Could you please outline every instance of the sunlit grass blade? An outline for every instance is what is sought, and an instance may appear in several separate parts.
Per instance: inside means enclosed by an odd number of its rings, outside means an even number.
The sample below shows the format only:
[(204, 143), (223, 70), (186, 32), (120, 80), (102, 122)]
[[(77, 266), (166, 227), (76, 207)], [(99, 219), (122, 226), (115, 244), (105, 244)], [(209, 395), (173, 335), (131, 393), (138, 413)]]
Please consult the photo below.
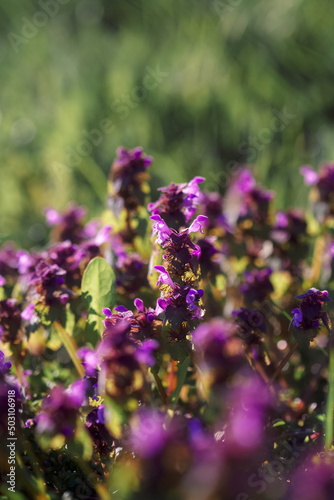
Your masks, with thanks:
[(327, 451), (331, 448), (333, 440), (333, 432), (334, 398), (334, 347), (332, 338), (330, 342), (329, 365), (329, 382), (327, 402), (326, 412), (325, 435), (325, 447)]

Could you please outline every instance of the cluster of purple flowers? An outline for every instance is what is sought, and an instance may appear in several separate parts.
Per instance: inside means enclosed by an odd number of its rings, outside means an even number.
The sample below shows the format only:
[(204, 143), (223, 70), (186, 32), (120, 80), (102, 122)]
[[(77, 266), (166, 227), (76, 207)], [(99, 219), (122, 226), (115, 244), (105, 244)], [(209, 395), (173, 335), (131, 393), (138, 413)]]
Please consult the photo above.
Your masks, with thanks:
[(302, 300), (300, 307), (292, 310), (293, 316), (292, 322), (295, 327), (304, 330), (310, 330), (318, 328), (321, 320), (330, 333), (330, 321), (327, 313), (322, 310), (323, 304), (330, 301), (327, 291), (320, 291), (312, 287), (308, 292), (298, 296), (295, 298)]
[[(334, 166), (325, 166), (317, 173), (305, 166), (301, 169), (307, 183), (316, 189), (316, 219), (295, 208), (275, 212), (272, 193), (258, 185), (249, 167), (234, 171), (225, 194), (199, 190), (205, 179), (197, 176), (188, 182), (160, 188), (158, 200), (148, 204), (150, 158), (140, 149), (119, 148), (109, 176), (109, 212), (102, 218), (85, 223), (86, 209), (71, 203), (64, 211), (45, 208), (46, 223), (52, 227), (49, 246), (30, 252), (6, 243), (0, 250), (0, 430), (5, 435), (8, 427), (8, 390), (15, 400), (18, 445), (17, 454), (25, 473), (18, 479), (23, 497), (50, 498), (66, 497), (144, 499), (219, 499), (248, 500), (254, 496), (276, 500), (332, 498), (334, 466), (330, 452), (322, 447), (330, 428), (330, 410), (323, 410), (331, 379), (325, 349), (332, 350), (330, 292), (334, 253), (333, 248)], [(101, 270), (111, 265), (115, 273), (115, 283), (98, 270), (91, 280), (91, 301), (88, 307), (87, 285), (80, 287), (96, 262)], [(0, 475), (8, 473), (7, 449), (0, 443)], [(310, 343), (318, 335), (319, 344)], [(329, 292), (316, 288), (328, 286)]]

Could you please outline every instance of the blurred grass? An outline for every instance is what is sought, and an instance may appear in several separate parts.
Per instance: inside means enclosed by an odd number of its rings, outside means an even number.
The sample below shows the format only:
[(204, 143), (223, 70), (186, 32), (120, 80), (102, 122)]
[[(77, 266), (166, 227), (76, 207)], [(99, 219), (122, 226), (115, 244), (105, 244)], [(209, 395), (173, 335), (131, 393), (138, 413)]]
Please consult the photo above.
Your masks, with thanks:
[[(307, 191), (298, 172), (299, 165), (334, 160), (333, 132), (334, 100), (332, 89), (334, 69), (332, 48), (334, 37), (332, 26), (334, 4), (329, 0), (267, 0), (237, 1), (177, 0), (71, 1), (59, 6), (59, 11), (25, 43), (20, 44), (16, 54), (8, 37), (10, 33), (21, 36), (27, 18), (31, 23), (42, 9), (38, 1), (1, 2), (0, 31), (1, 92), (0, 97), (0, 243), (7, 239), (17, 240), (23, 247), (45, 243), (41, 211), (48, 204), (62, 209), (71, 198), (88, 206), (92, 216), (99, 214), (106, 194), (106, 179), (117, 145), (132, 147), (140, 145), (155, 158), (151, 171), (153, 187), (186, 180), (195, 175), (205, 175), (208, 188), (224, 190), (224, 180), (230, 161), (254, 164), (258, 179), (269, 188), (276, 190), (276, 204), (280, 208), (297, 204), (306, 205)], [(98, 128), (104, 118), (113, 121), (113, 130), (103, 135), (101, 144), (93, 146), (89, 154), (80, 156), (78, 165), (69, 164), (68, 151), (76, 151), (85, 138), (82, 132)], [(169, 74), (138, 103), (131, 96), (124, 109), (124, 101), (147, 79), (149, 67)], [(273, 109), (295, 116), (281, 130), (269, 135), (268, 129), (274, 117)]]

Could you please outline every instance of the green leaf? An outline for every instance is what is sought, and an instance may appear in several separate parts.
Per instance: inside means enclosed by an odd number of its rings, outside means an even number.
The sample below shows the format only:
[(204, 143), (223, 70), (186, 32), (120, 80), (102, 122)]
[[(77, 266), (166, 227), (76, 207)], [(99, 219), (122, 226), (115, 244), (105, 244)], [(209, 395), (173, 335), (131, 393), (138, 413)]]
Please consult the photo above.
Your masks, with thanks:
[(167, 347), (167, 352), (169, 353), (173, 360), (178, 361), (181, 363), (188, 357), (191, 351), (191, 345), (189, 340), (187, 339), (182, 339), (182, 340), (175, 342), (169, 342), (166, 347)]
[(88, 313), (87, 324), (87, 330), (89, 337), (93, 344), (99, 339), (103, 331), (103, 322), (104, 316), (102, 310), (105, 308), (113, 309), (116, 298), (116, 282), (114, 273), (110, 265), (102, 257), (95, 257), (88, 265), (83, 276), (82, 285), (82, 297)]
[(325, 430), (325, 447), (328, 451), (330, 449), (333, 443), (333, 439), (334, 429), (333, 431), (334, 424), (333, 419), (334, 421), (334, 351), (333, 342), (330, 338), (331, 347), (330, 345), (329, 366), (329, 385), (327, 399), (326, 415)]
[(190, 364), (190, 356), (187, 356), (183, 361), (182, 363), (179, 363), (177, 377), (177, 384), (176, 388), (170, 397), (171, 404), (172, 402), (175, 407), (177, 403), (179, 398), (180, 393), (185, 382), (188, 369), (188, 368)]
[(75, 325), (75, 316), (72, 310), (71, 309), (71, 304), (67, 304), (66, 307), (66, 321), (65, 328), (68, 333), (72, 335)]
[(125, 420), (125, 416), (122, 407), (118, 405), (115, 401), (108, 397), (106, 397), (103, 402), (105, 407), (105, 425), (113, 437), (120, 438), (122, 435), (122, 426)]
[(286, 422), (282, 420), (279, 419), (273, 423), (273, 427), (275, 428), (276, 427), (286, 425)]

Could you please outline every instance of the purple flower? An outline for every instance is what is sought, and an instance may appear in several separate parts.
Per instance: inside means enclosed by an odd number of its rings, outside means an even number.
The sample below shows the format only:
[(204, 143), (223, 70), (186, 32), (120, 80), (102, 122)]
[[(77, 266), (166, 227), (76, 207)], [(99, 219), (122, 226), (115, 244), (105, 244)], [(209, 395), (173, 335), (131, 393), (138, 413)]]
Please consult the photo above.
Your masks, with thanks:
[(254, 269), (251, 271), (246, 271), (244, 274), (245, 279), (244, 283), (240, 287), (241, 293), (245, 295), (246, 300), (251, 303), (255, 301), (261, 302), (272, 293), (274, 289), (270, 280), (270, 275), (272, 274), (272, 270), (269, 268), (265, 268), (263, 269)]
[(108, 394), (116, 400), (123, 403), (129, 396), (142, 398), (143, 382), (143, 378), (140, 365), (137, 358), (137, 352), (141, 345), (137, 335), (140, 326), (135, 318), (122, 318), (115, 315), (105, 321), (106, 328), (103, 333), (102, 340), (97, 350), (101, 373), (99, 377), (99, 390)]
[(46, 207), (44, 210), (45, 218), (46, 216), (46, 221), (49, 226), (52, 226), (57, 225), (61, 223), (63, 219), (60, 213), (56, 210), (50, 207)]
[(110, 172), (110, 178), (112, 189), (111, 196), (109, 199), (109, 206), (117, 218), (123, 208), (130, 213), (135, 213), (138, 209), (138, 207), (143, 205), (145, 201), (145, 190), (143, 185), (149, 178), (148, 174), (146, 171), (152, 162), (152, 157), (145, 155), (140, 147), (130, 150), (120, 147), (117, 150), (115, 159)]
[(315, 192), (314, 196), (316, 201), (315, 206), (315, 212), (320, 222), (322, 222), (327, 215), (333, 215), (334, 211), (333, 203), (334, 183), (334, 164), (330, 164), (328, 165), (324, 165), (319, 169), (318, 173), (314, 172), (309, 166), (302, 167), (300, 171), (304, 176), (305, 183), (311, 185), (315, 185)]
[(323, 304), (331, 300), (328, 296), (327, 290), (321, 291), (315, 288), (310, 288), (307, 292), (296, 297), (298, 299), (302, 300), (300, 307), (293, 309), (292, 313), (294, 313), (292, 321), (294, 326), (303, 330), (311, 330), (319, 327), (319, 321), (321, 320), (327, 329), (330, 331), (330, 321), (326, 312), (322, 310)]
[(319, 177), (317, 173), (309, 166), (304, 166), (300, 167), (300, 172), (304, 177), (305, 184), (309, 185), (313, 185), (318, 183), (319, 179)]
[(10, 372), (11, 366), (11, 362), (7, 361), (8, 362), (4, 362), (5, 358), (4, 352), (0, 351), (0, 375), (9, 374)]
[(25, 425), (24, 427), (26, 428), (30, 428), (36, 425), (36, 420), (31, 418), (26, 420)]
[(47, 397), (43, 401), (40, 414), (37, 417), (37, 432), (55, 435), (60, 433), (67, 437), (72, 437), (75, 429), (79, 409), (85, 399), (86, 381), (78, 381), (73, 384), (69, 390), (65, 390), (62, 386), (57, 386), (52, 389)]
[(25, 321), (30, 321), (34, 318), (37, 318), (37, 316), (35, 313), (35, 306), (34, 304), (30, 304), (22, 311), (21, 316), (21, 318)]
[(189, 234), (193, 232), (197, 232), (199, 231), (203, 234), (204, 234), (203, 229), (203, 224), (207, 219), (207, 217), (203, 215), (200, 215), (196, 217), (196, 218), (192, 223), (188, 229), (187, 232)]
[(153, 225), (153, 234), (157, 234), (156, 242), (163, 247), (165, 246), (167, 242), (172, 231), (167, 225), (160, 215), (154, 215), (149, 218), (156, 223), (154, 224)]
[(11, 276), (16, 277), (17, 273), (18, 262), (17, 253), (14, 246), (10, 243), (5, 243), (0, 249), (0, 274), (4, 277)]
[(94, 244), (97, 246), (101, 246), (102, 244), (111, 240), (111, 236), (110, 233), (112, 228), (109, 224), (108, 226), (104, 226), (97, 234), (93, 239)]
[(258, 340), (257, 331), (259, 331), (266, 334), (266, 327), (264, 318), (262, 314), (259, 310), (255, 309), (249, 309), (242, 307), (240, 309), (232, 312), (232, 316), (234, 316), (238, 323), (240, 336), (243, 340), (247, 340), (248, 343), (251, 343), (257, 339)]
[(167, 225), (175, 230), (179, 230), (189, 222), (195, 212), (200, 199), (200, 192), (198, 184), (206, 180), (202, 177), (196, 177), (187, 184), (171, 184), (167, 187), (160, 188), (159, 190), (162, 194), (157, 202), (148, 204), (148, 210), (154, 215), (159, 215), (165, 221)]
[(3, 343), (17, 344), (21, 339), (22, 335), (21, 324), (21, 311), (15, 299), (7, 299), (0, 302), (0, 336)]
[(204, 292), (202, 289), (196, 290), (191, 288), (187, 293), (186, 296), (186, 301), (188, 305), (189, 310), (192, 311), (196, 311), (196, 313), (194, 313), (200, 315), (197, 317), (201, 317), (201, 311), (196, 302), (198, 303), (199, 299), (203, 296)]
[(23, 250), (21, 250), (17, 252), (18, 262), (18, 271), (20, 275), (32, 274), (35, 265), (36, 265), (38, 260), (37, 256), (29, 254), (29, 253)]
[(294, 326), (299, 327), (303, 319), (303, 316), (301, 311), (297, 308), (296, 308), (291, 311), (294, 315), (292, 321)]
[(199, 301), (203, 295), (203, 290), (197, 290), (187, 285), (183, 285), (173, 282), (167, 270), (162, 266), (155, 266), (154, 269), (160, 273), (157, 285), (167, 286), (170, 289), (164, 289), (164, 297), (158, 304), (162, 310), (165, 310), (165, 318), (170, 324), (174, 332), (180, 329), (182, 324), (186, 321), (190, 321), (202, 318), (205, 312), (201, 306)]
[(97, 373), (98, 369), (98, 356), (96, 352), (91, 349), (87, 347), (81, 347), (77, 352), (79, 358), (84, 360), (81, 364), (85, 367), (85, 372), (86, 376), (91, 377), (95, 377)]
[[(157, 234), (157, 242), (164, 248), (166, 248), (164, 258), (167, 263), (167, 271), (172, 277), (174, 281), (183, 281), (192, 286), (198, 273), (198, 259), (200, 258), (201, 250), (199, 246), (194, 243), (189, 236), (192, 232), (203, 231), (203, 223), (208, 217), (199, 215), (189, 227), (179, 232), (169, 228), (159, 215), (151, 216), (155, 223), (153, 226), (153, 232)], [(162, 266), (157, 266), (156, 269), (160, 272), (165, 273)], [(159, 277), (159, 281), (164, 280), (169, 279), (167, 275)], [(192, 277), (189, 271), (192, 271)]]
[(249, 170), (245, 169), (240, 171), (240, 173), (235, 182), (233, 185), (233, 188), (242, 193), (249, 193), (255, 186), (255, 180), (252, 174)]
[[(138, 298), (136, 298), (134, 302), (135, 307), (142, 313), (147, 316), (147, 320), (150, 324), (151, 323), (165, 310), (166, 306), (165, 301), (161, 298), (157, 299), (156, 308), (154, 309), (149, 307), (149, 308), (144, 307), (144, 304), (142, 300)], [(161, 266), (156, 266), (159, 267), (163, 267)]]
[(95, 408), (87, 415), (86, 422), (86, 426), (93, 440), (95, 448), (97, 452), (103, 455), (111, 452), (114, 446), (114, 439), (109, 433), (105, 425), (105, 413), (106, 413), (104, 404), (102, 404)]
[(135, 356), (138, 361), (138, 362), (147, 364), (149, 366), (153, 366), (155, 363), (155, 359), (153, 355), (153, 351), (159, 348), (159, 343), (157, 340), (151, 339), (147, 339), (142, 342), (142, 343), (138, 348), (135, 354)]
[[(124, 252), (115, 262), (116, 268), (116, 277), (117, 290), (120, 295), (127, 295), (131, 298), (137, 294), (140, 289), (148, 286), (147, 276), (148, 270), (148, 266), (142, 256), (135, 252), (128, 255)], [(114, 246), (112, 250), (115, 250)]]
[(55, 241), (64, 241), (68, 240), (74, 243), (81, 243), (85, 238), (85, 233), (83, 221), (86, 215), (86, 208), (78, 206), (74, 203), (70, 203), (63, 214), (60, 213), (53, 208), (48, 207), (43, 210), (46, 217), (47, 224), (51, 226), (56, 226), (52, 236)]
[(171, 235), (179, 236), (184, 235), (189, 235), (190, 233), (200, 231), (203, 235), (203, 223), (208, 217), (201, 215), (197, 216), (189, 228), (185, 228), (179, 233), (172, 229), (170, 229), (160, 215), (154, 215), (149, 218), (154, 221), (153, 228), (153, 233), (158, 235), (157, 236), (156, 242), (164, 247), (169, 243), (171, 239)]
[(272, 192), (263, 190), (261, 187), (255, 185), (254, 179), (252, 175), (248, 170), (240, 169), (234, 175), (234, 179), (228, 189), (225, 198), (224, 209), (228, 224), (233, 228), (238, 222), (241, 223), (245, 220), (250, 220), (254, 224), (267, 224), (269, 209), (269, 204), (274, 196)]
[(106, 318), (104, 322), (105, 327), (106, 329), (110, 328), (118, 322), (124, 320), (129, 322), (129, 324), (132, 324), (134, 320), (134, 316), (132, 311), (129, 310), (125, 307), (121, 305), (117, 306), (113, 309), (117, 312), (113, 313), (109, 308), (104, 308), (103, 310), (103, 314), (105, 314)]
[(129, 443), (135, 453), (141, 457), (146, 458), (150, 458), (155, 456), (162, 450), (168, 439), (169, 435), (168, 431), (164, 428), (165, 418), (163, 414), (151, 410), (142, 410), (132, 421), (130, 438)]
[(207, 322), (202, 324), (196, 328), (192, 334), (196, 357), (201, 368), (206, 372), (211, 373), (212, 377), (216, 376), (216, 382), (222, 382), (233, 375), (233, 373), (239, 369), (243, 360), (242, 355), (243, 351), (241, 342), (235, 335), (237, 329), (237, 325), (220, 318), (215, 318)]
[(4, 277), (1, 275), (0, 276), (0, 285), (1, 287), (5, 286), (6, 281)]
[(292, 209), (285, 212), (277, 212), (276, 217), (276, 223), (272, 230), (272, 233), (271, 233), (273, 240), (280, 244), (288, 242), (291, 244), (295, 244), (298, 243), (305, 233), (307, 228), (307, 224), (305, 218), (305, 216), (301, 210), (296, 209)]
[(104, 425), (105, 421), (104, 415), (105, 411), (104, 411), (105, 409), (104, 404), (102, 404), (98, 407), (97, 414), (97, 418), (96, 422), (99, 424), (100, 424)]
[(334, 490), (334, 480), (333, 465), (329, 460), (326, 464), (326, 457), (322, 461), (319, 453), (312, 461), (312, 457), (310, 457), (299, 467), (292, 477), (290, 491), (288, 496), (288, 500), (315, 500), (313, 499), (330, 500), (333, 498)]
[(172, 288), (173, 290), (175, 286), (173, 282), (169, 275), (168, 271), (162, 266), (154, 266), (154, 268), (158, 273), (159, 271), (160, 275), (157, 282), (157, 285), (158, 287), (160, 282), (161, 284), (162, 285), (166, 285)]
[(264, 433), (266, 415), (272, 401), (269, 389), (261, 379), (255, 376), (250, 376), (240, 384), (234, 387), (229, 397), (229, 407), (231, 408), (228, 425), (226, 431), (226, 440), (224, 444), (227, 452), (239, 458), (243, 454), (252, 453), (262, 445)]
[(288, 219), (287, 215), (283, 212), (277, 212), (276, 217), (276, 227), (279, 228), (286, 228), (288, 225)]
[(223, 198), (219, 193), (215, 192), (202, 192), (200, 195), (200, 199), (199, 212), (208, 217), (208, 218), (204, 225), (210, 230), (217, 230), (217, 228), (223, 228), (227, 232), (231, 233), (232, 231), (223, 212)]
[(52, 264), (44, 260), (40, 260), (36, 266), (33, 274), (28, 285), (35, 287), (36, 293), (40, 302), (48, 305), (57, 304), (61, 304), (67, 301), (68, 297), (67, 290), (63, 288), (64, 282), (64, 277), (67, 272), (56, 264)]

